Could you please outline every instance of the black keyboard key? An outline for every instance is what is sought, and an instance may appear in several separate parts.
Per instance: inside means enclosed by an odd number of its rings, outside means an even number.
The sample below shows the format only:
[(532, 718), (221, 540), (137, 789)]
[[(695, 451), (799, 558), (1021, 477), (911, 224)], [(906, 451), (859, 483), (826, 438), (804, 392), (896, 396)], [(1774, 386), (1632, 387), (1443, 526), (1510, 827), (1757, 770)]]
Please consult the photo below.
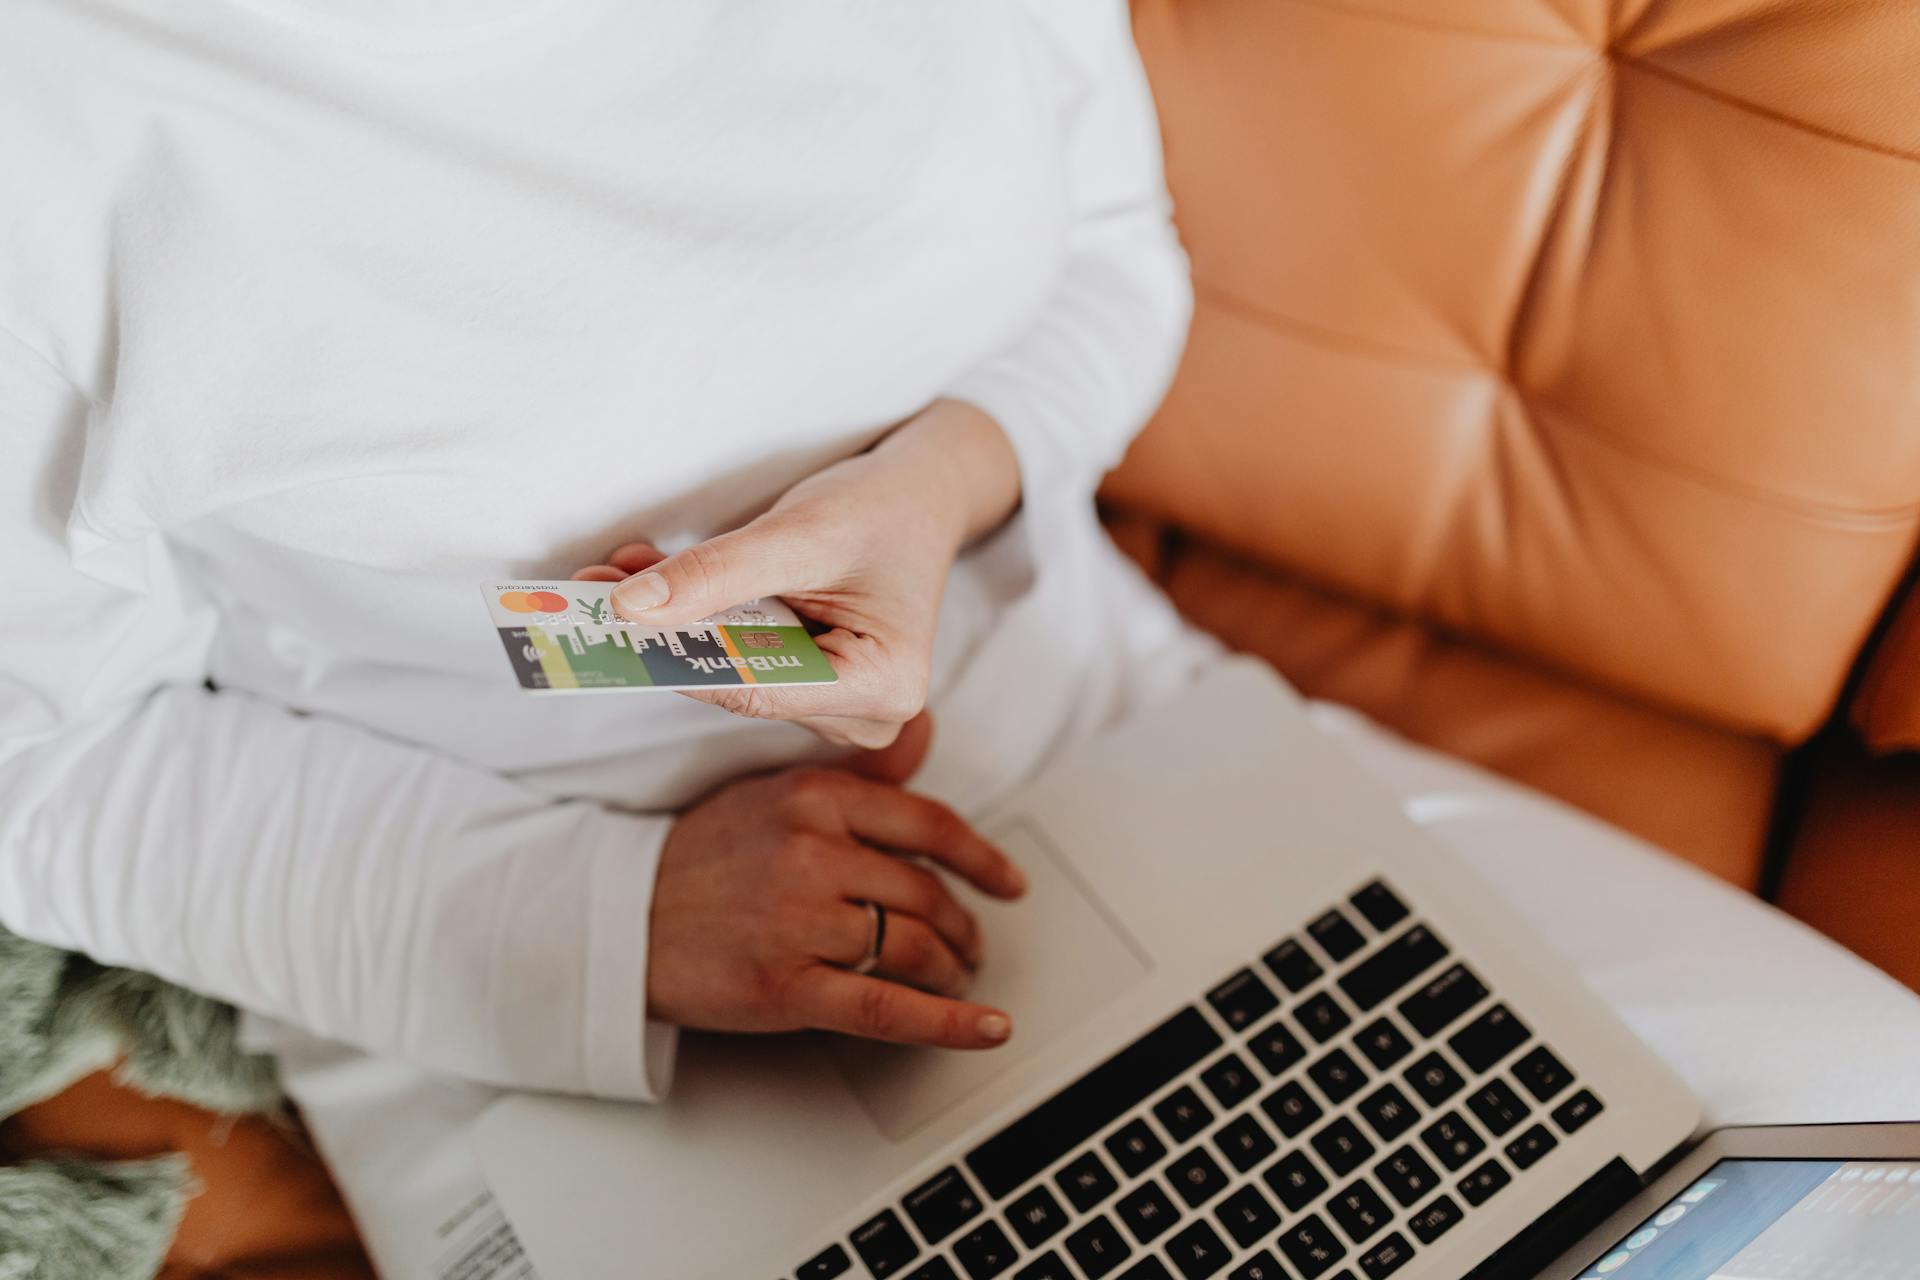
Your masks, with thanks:
[(1456, 964), (1443, 971), (1398, 1005), (1401, 1014), (1421, 1037), (1432, 1037), (1468, 1011), (1488, 994), (1488, 990), (1466, 966)]
[(1328, 1203), (1328, 1212), (1356, 1245), (1363, 1244), (1391, 1223), (1394, 1213), (1375, 1189), (1362, 1178), (1342, 1189)]
[(1466, 1081), (1437, 1050), (1424, 1056), (1405, 1072), (1403, 1077), (1411, 1088), (1430, 1106), (1437, 1106), (1464, 1087)]
[(903, 1200), (903, 1207), (923, 1238), (930, 1244), (938, 1244), (982, 1211), (982, 1203), (957, 1167), (949, 1166), (909, 1193)]
[(1503, 1004), (1496, 1004), (1471, 1022), (1447, 1041), (1460, 1060), (1474, 1073), (1485, 1072), (1527, 1041), (1530, 1035), (1528, 1028)]
[(1175, 1226), (1181, 1219), (1181, 1211), (1156, 1181), (1148, 1179), (1116, 1202), (1115, 1212), (1137, 1242), (1143, 1245), (1148, 1244)]
[(1337, 1106), (1360, 1089), (1366, 1080), (1364, 1070), (1342, 1049), (1335, 1049), (1310, 1066), (1307, 1073), (1332, 1104)]
[(1417, 923), (1340, 977), (1339, 986), (1361, 1011), (1370, 1011), (1388, 999), (1447, 956), (1448, 948), (1428, 927)]
[(1011, 1268), (1017, 1256), (1015, 1247), (997, 1223), (987, 1220), (960, 1236), (952, 1246), (953, 1253), (970, 1280), (992, 1280)]
[(1411, 1217), (1408, 1224), (1418, 1240), (1425, 1244), (1431, 1244), (1463, 1219), (1463, 1210), (1449, 1197), (1443, 1195), (1432, 1203), (1425, 1206)]
[(1260, 1105), (1283, 1135), (1289, 1138), (1296, 1137), (1325, 1113), (1300, 1082), (1290, 1081), (1275, 1089), (1264, 1098)]
[(1428, 1195), (1439, 1183), (1439, 1176), (1413, 1146), (1407, 1145), (1396, 1150), (1374, 1167), (1375, 1176), (1401, 1206), (1408, 1207)]
[(1140, 1260), (1127, 1270), (1118, 1280), (1174, 1280), (1173, 1275), (1157, 1257), (1150, 1256)]
[(909, 1273), (903, 1280), (960, 1280), (952, 1266), (945, 1258), (936, 1257), (929, 1260)]
[(1374, 1153), (1375, 1148), (1350, 1119), (1341, 1116), (1317, 1132), (1310, 1142), (1337, 1178), (1350, 1173)]
[(1542, 1125), (1535, 1124), (1505, 1146), (1506, 1157), (1519, 1169), (1524, 1171), (1536, 1163), (1557, 1145), (1557, 1139)]
[(1132, 1250), (1109, 1219), (1102, 1215), (1067, 1237), (1066, 1247), (1088, 1280), (1099, 1280), (1108, 1275), (1131, 1255)]
[(1304, 1152), (1295, 1150), (1264, 1171), (1262, 1176), (1288, 1211), (1297, 1212), (1303, 1209), (1327, 1189), (1329, 1183)]
[(1265, 954), (1263, 960), (1270, 971), (1291, 992), (1297, 994), (1322, 975), (1323, 970), (1319, 964), (1298, 940), (1289, 938)]
[(1274, 1076), (1281, 1076), (1304, 1058), (1306, 1049), (1281, 1021), (1275, 1020), (1248, 1039), (1248, 1047), (1266, 1070)]
[(1068, 1214), (1045, 1185), (1037, 1185), (1007, 1207), (1006, 1216), (1023, 1243), (1030, 1248), (1036, 1247), (1054, 1236), (1065, 1226)]
[(991, 1200), (1002, 1199), (1217, 1049), (1221, 1038), (1198, 1009), (1189, 1006), (1111, 1057), (971, 1151), (964, 1161)]
[(850, 1257), (840, 1244), (830, 1246), (801, 1265), (797, 1272), (797, 1280), (831, 1280), (845, 1273), (852, 1265)]
[(1232, 1120), (1215, 1133), (1213, 1139), (1215, 1145), (1222, 1155), (1237, 1171), (1246, 1172), (1264, 1160), (1277, 1149), (1276, 1143), (1253, 1115), (1247, 1112)]
[(1277, 1244), (1303, 1280), (1316, 1280), (1346, 1254), (1346, 1248), (1337, 1238), (1330, 1227), (1316, 1214), (1302, 1220), (1280, 1235)]
[(1201, 1073), (1201, 1079), (1223, 1109), (1231, 1109), (1257, 1091), (1260, 1082), (1251, 1068), (1236, 1054), (1228, 1054), (1212, 1064)]
[(1515, 1090), (1502, 1080), (1496, 1078), (1490, 1080), (1468, 1097), (1467, 1105), (1495, 1137), (1505, 1135), (1525, 1119), (1529, 1108)]
[(1602, 1104), (1590, 1091), (1582, 1089), (1552, 1111), (1553, 1119), (1565, 1133), (1572, 1134), (1591, 1120), (1603, 1110)]
[(1358, 1102), (1356, 1109), (1383, 1142), (1391, 1142), (1416, 1124), (1418, 1113), (1413, 1103), (1394, 1085), (1389, 1082)]
[(856, 1228), (851, 1237), (855, 1249), (875, 1280), (881, 1280), (899, 1273), (917, 1256), (919, 1250), (897, 1214), (888, 1208)]
[(1185, 1142), (1202, 1131), (1212, 1122), (1212, 1112), (1191, 1087), (1182, 1086), (1153, 1106), (1154, 1113), (1175, 1142)]
[(1282, 1219), (1256, 1185), (1250, 1183), (1240, 1187), (1215, 1207), (1215, 1218), (1240, 1247), (1248, 1247), (1277, 1229)]
[(1520, 1083), (1537, 1101), (1547, 1102), (1572, 1082), (1572, 1073), (1544, 1046), (1539, 1046), (1524, 1055), (1514, 1064), (1513, 1073)]
[(1470, 1159), (1485, 1149), (1485, 1142), (1458, 1112), (1448, 1113), (1421, 1132), (1421, 1140), (1449, 1172), (1458, 1171)]
[(1088, 1151), (1068, 1164), (1056, 1176), (1056, 1183), (1073, 1207), (1083, 1213), (1090, 1210), (1106, 1199), (1117, 1190), (1117, 1182), (1110, 1171), (1094, 1152)]
[(1175, 1191), (1189, 1207), (1198, 1208), (1226, 1187), (1228, 1180), (1223, 1170), (1204, 1148), (1195, 1147), (1172, 1163), (1167, 1169), (1165, 1175)]
[(1511, 1182), (1511, 1177), (1497, 1160), (1489, 1159), (1464, 1177), (1458, 1185), (1459, 1192), (1469, 1205), (1477, 1207), (1483, 1204)]
[(1278, 1007), (1279, 999), (1251, 969), (1243, 968), (1220, 983), (1207, 994), (1207, 1000), (1228, 1026), (1235, 1031), (1244, 1031), (1260, 1018)]
[(1166, 1252), (1186, 1280), (1206, 1280), (1222, 1269), (1230, 1260), (1232, 1252), (1206, 1220), (1196, 1220), (1176, 1234), (1167, 1244)]
[(1334, 962), (1342, 962), (1365, 947), (1365, 940), (1359, 931), (1338, 908), (1331, 908), (1307, 926), (1308, 932)]
[(1262, 1250), (1233, 1271), (1227, 1280), (1288, 1280), (1287, 1275), (1276, 1258), (1268, 1251)]
[(1166, 1154), (1166, 1147), (1143, 1120), (1136, 1118), (1108, 1137), (1105, 1143), (1106, 1149), (1126, 1176), (1134, 1177), (1148, 1169)]
[(1360, 1258), (1359, 1265), (1369, 1280), (1382, 1280), (1400, 1270), (1414, 1255), (1413, 1247), (1403, 1236), (1396, 1232), (1386, 1237)]
[(1381, 1017), (1355, 1033), (1354, 1043), (1375, 1067), (1384, 1069), (1399, 1061), (1412, 1051), (1412, 1044), (1387, 1017)]
[(1326, 1043), (1350, 1025), (1351, 1017), (1329, 992), (1321, 992), (1309, 998), (1294, 1009), (1293, 1018), (1316, 1043)]
[(1066, 1263), (1056, 1251), (1050, 1251), (1024, 1267), (1016, 1276), (1014, 1280), (1073, 1280)]
[(1357, 891), (1349, 900), (1362, 917), (1377, 930), (1384, 932), (1408, 916), (1408, 908), (1383, 881), (1375, 880)]

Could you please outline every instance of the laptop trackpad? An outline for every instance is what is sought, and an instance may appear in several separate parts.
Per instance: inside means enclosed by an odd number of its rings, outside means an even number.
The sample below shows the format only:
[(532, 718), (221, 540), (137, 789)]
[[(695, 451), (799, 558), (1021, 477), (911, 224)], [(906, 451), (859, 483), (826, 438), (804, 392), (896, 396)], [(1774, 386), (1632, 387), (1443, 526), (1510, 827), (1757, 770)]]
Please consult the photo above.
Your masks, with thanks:
[(834, 1038), (832, 1052), (846, 1081), (879, 1129), (891, 1140), (904, 1138), (963, 1098), (1075, 1028), (1090, 1014), (1141, 980), (1150, 970), (1145, 954), (1068, 862), (1030, 822), (1021, 821), (991, 834), (1028, 875), (1029, 891), (1017, 904), (998, 903), (956, 883), (955, 894), (979, 916), (985, 938), (985, 959), (969, 997), (1008, 1010), (1016, 1031), (1009, 1044), (993, 1050), (969, 1052), (901, 1047), (847, 1038)]

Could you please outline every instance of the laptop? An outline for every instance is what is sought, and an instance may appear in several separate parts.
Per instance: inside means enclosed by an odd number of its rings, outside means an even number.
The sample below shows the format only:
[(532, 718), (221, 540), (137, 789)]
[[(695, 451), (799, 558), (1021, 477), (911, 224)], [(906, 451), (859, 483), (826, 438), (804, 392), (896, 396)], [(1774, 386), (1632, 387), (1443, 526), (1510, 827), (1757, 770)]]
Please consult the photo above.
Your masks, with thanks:
[(1010, 906), (969, 895), (991, 943), (975, 994), (1012, 1012), (1017, 1032), (1005, 1047), (981, 1053), (934, 1052), (823, 1036), (685, 1036), (673, 1098), (658, 1107), (513, 1094), (484, 1113), (475, 1135), (484, 1174), (538, 1273), (548, 1280), (649, 1277), (700, 1280), (1450, 1280), (1536, 1275), (1642, 1192), (1695, 1131), (1700, 1111), (1684, 1086), (1502, 900), (1312, 727), (1296, 697), (1259, 662), (1225, 658), (1188, 693), (1061, 757), (1042, 777), (977, 821), (1030, 875), (1028, 898)]

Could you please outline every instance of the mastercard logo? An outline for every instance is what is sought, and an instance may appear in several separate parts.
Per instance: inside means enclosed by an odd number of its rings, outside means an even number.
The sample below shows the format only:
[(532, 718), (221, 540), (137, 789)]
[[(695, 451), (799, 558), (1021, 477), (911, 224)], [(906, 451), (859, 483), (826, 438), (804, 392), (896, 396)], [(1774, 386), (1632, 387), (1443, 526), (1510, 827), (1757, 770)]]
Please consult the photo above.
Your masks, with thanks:
[(516, 613), (561, 613), (567, 610), (568, 602), (561, 594), (549, 591), (528, 592), (511, 591), (502, 593), (498, 598), (498, 602), (503, 608)]

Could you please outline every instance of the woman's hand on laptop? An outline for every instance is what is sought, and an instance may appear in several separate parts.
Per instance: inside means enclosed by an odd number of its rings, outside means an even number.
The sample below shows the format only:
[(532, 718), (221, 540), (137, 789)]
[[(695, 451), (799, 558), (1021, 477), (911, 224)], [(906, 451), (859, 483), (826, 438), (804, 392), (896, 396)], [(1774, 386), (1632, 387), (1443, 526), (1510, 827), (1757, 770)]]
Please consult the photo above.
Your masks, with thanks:
[[(693, 1028), (742, 1032), (822, 1029), (888, 1041), (970, 1049), (994, 1047), (1007, 1039), (1012, 1026), (1005, 1012), (960, 999), (981, 956), (978, 924), (919, 858), (960, 876), (991, 895), (1011, 899), (1025, 890), (1024, 876), (998, 851), (948, 808), (889, 782), (841, 768), (802, 767), (749, 778), (726, 786), (679, 816), (664, 845), (651, 911), (647, 1012), (657, 1019)], [(850, 970), (866, 957), (875, 930), (867, 902), (885, 908), (884, 943), (870, 977)]]
[(832, 686), (774, 689), (751, 687), (688, 693), (744, 716), (797, 721), (832, 742), (868, 748), (884, 747), (925, 705), (936, 617), (946, 580), (960, 548), (1003, 522), (1019, 500), (1019, 476), (1013, 450), (994, 420), (968, 404), (942, 400), (906, 422), (864, 453), (837, 462), (797, 484), (755, 521), (668, 557), (644, 542), (613, 550), (606, 563), (581, 569), (575, 578), (622, 582), (611, 599), (623, 617), (663, 627), (682, 626), (752, 599), (776, 595), (829, 630), (816, 638), (840, 677)]

